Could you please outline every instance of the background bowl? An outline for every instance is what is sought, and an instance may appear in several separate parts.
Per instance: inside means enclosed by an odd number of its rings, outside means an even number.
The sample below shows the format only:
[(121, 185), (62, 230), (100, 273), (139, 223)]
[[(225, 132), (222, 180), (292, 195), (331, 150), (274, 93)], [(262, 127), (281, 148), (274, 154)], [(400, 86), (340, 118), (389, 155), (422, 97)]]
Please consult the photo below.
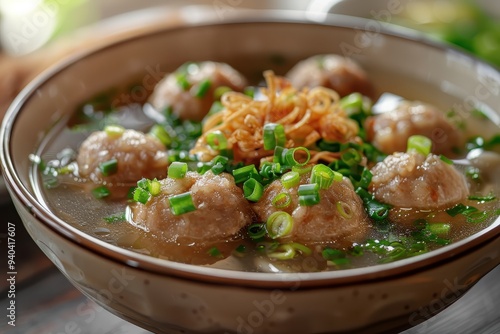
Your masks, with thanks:
[(377, 332), (406, 328), (422, 322), (451, 304), (484, 275), (500, 263), (500, 220), (475, 235), (428, 254), (384, 265), (333, 272), (294, 274), (249, 273), (187, 265), (153, 258), (116, 247), (89, 236), (54, 215), (46, 205), (39, 201), (31, 185), (29, 154), (34, 153), (49, 130), (73, 113), (77, 105), (98, 93), (126, 82), (139, 82), (128, 91), (127, 98), (139, 100), (153, 88), (152, 83), (188, 60), (210, 60), (227, 62), (251, 78), (259, 81), (263, 70), (270, 68), (281, 75), (299, 60), (319, 53), (337, 53), (354, 58), (366, 69), (379, 92), (388, 91), (413, 99), (420, 99), (444, 108), (454, 105), (469, 106), (472, 101), (488, 113), (496, 124), (500, 124), (500, 74), (490, 66), (450, 48), (445, 48), (425, 41), (421, 35), (401, 35), (386, 28), (379, 22), (332, 15), (318, 17), (296, 12), (224, 12), (189, 9), (180, 11), (174, 22), (152, 24), (136, 35), (83, 54), (53, 68), (36, 79), (18, 96), (5, 117), (0, 133), (2, 142), (0, 156), (8, 189), (19, 214), (32, 238), (68, 279), (81, 291), (107, 309), (132, 322), (156, 332), (188, 333), (193, 332), (213, 333), (232, 332), (246, 333), (263, 332), (276, 333)]

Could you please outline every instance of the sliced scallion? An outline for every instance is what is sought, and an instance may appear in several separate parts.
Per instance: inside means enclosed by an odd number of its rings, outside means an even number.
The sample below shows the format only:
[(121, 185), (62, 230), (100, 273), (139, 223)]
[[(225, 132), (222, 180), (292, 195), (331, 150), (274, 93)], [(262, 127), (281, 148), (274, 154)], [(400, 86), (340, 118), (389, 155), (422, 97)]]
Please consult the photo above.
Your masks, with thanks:
[(169, 197), (168, 199), (172, 213), (175, 215), (179, 215), (194, 211), (196, 210), (196, 207), (193, 201), (192, 195), (191, 192), (187, 192)]
[(441, 236), (447, 236), (449, 233), (451, 229), (451, 225), (447, 223), (429, 223), (427, 227), (431, 233)]
[(288, 149), (285, 153), (285, 163), (289, 166), (304, 166), (309, 162), (310, 158), (310, 152), (307, 148), (303, 147), (296, 147), (294, 148)]
[(204, 97), (206, 95), (212, 84), (211, 80), (207, 79), (206, 79), (202, 81), (197, 85), (196, 90), (194, 94), (195, 97), (200, 99)]
[(351, 219), (353, 215), (352, 209), (351, 208), (347, 203), (342, 201), (338, 201), (336, 204), (336, 206), (337, 210), (342, 217), (346, 219)]
[(108, 176), (112, 175), (116, 173), (118, 169), (118, 163), (117, 159), (114, 158), (107, 161), (103, 162), (99, 164), (99, 169), (101, 172), (103, 176)]
[(172, 143), (172, 139), (170, 135), (161, 124), (154, 124), (156, 125), (152, 126), (149, 132), (150, 134), (160, 140), (165, 147), (169, 147)]
[(282, 124), (270, 123), (266, 123), (263, 128), (263, 134), (264, 150), (270, 150), (275, 149), (276, 146), (284, 146), (286, 142), (286, 137), (284, 127)]
[(244, 182), (250, 178), (253, 177), (258, 174), (257, 169), (256, 171), (255, 165), (251, 164), (252, 165), (247, 165), (233, 170), (233, 176), (235, 180), (235, 183), (238, 184)]
[(311, 177), (311, 183), (315, 183), (318, 184), (320, 189), (328, 189), (332, 184), (336, 180), (342, 180), (342, 175), (339, 173), (334, 171), (329, 167), (325, 165), (321, 164), (317, 164), (312, 168)]
[(428, 138), (424, 136), (420, 135), (413, 135), (408, 138), (407, 147), (407, 152), (414, 151), (418, 153), (426, 156), (430, 153), (432, 145), (432, 141)]
[(298, 185), (300, 181), (300, 176), (298, 172), (291, 171), (286, 173), (281, 176), (280, 180), (282, 184), (285, 189), (289, 189), (293, 187)]
[(290, 194), (283, 192), (275, 196), (272, 201), (272, 205), (277, 208), (284, 208), (290, 205), (291, 203), (291, 198)]
[(111, 192), (105, 185), (95, 188), (91, 191), (94, 198), (98, 199), (102, 199), (107, 197), (112, 194), (111, 193)]
[(174, 161), (169, 165), (168, 170), (168, 177), (175, 179), (180, 179), (184, 178), (188, 170), (188, 166), (187, 163), (183, 162)]
[(211, 132), (206, 135), (206, 139), (207, 143), (212, 149), (217, 150), (222, 150), (227, 148), (228, 146), (228, 142), (226, 137), (220, 130), (216, 130)]
[(123, 126), (117, 125), (106, 125), (104, 129), (104, 131), (109, 137), (114, 138), (120, 137), (123, 133), (124, 133), (125, 129)]
[(243, 187), (244, 195), (247, 200), (255, 202), (259, 201), (263, 194), (263, 188), (262, 184), (253, 178), (249, 178), (248, 180), (244, 182)]
[(263, 238), (266, 235), (267, 231), (266, 232), (265, 224), (259, 223), (255, 223), (257, 224), (252, 224), (247, 228), (247, 232), (249, 236), (252, 240), (259, 240)]
[(289, 213), (282, 211), (278, 211), (271, 214), (268, 218), (266, 222), (266, 226), (268, 234), (272, 239), (280, 238), (286, 236), (290, 234), (293, 228), (293, 219)]
[(298, 190), (299, 200), (299, 204), (303, 206), (311, 206), (319, 203), (320, 199), (319, 190), (320, 189), (318, 184), (316, 183), (312, 183), (314, 184), (304, 184), (299, 186)]

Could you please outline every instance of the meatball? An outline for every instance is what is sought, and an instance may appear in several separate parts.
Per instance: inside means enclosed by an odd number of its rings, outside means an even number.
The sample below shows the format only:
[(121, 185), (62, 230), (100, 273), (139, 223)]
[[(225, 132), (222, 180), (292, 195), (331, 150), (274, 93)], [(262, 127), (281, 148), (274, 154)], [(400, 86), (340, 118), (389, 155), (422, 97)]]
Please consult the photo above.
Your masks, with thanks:
[(406, 151), (406, 147), (408, 138), (413, 135), (422, 135), (432, 139), (432, 152), (436, 154), (443, 154), (447, 156), (452, 156), (455, 150), (463, 145), (464, 141), (462, 133), (451, 123), (447, 120), (442, 112), (433, 106), (417, 101), (408, 101), (404, 100), (398, 104), (395, 110), (386, 112), (369, 118), (366, 124), (368, 140), (372, 142), (375, 147), (387, 154)]
[[(226, 173), (215, 175), (210, 171), (202, 175), (195, 172), (188, 172), (184, 178), (180, 179), (167, 178), (159, 181), (161, 185), (161, 192), (158, 196), (154, 196), (145, 204), (136, 203), (131, 206), (132, 222), (137, 226), (162, 237), (166, 241), (187, 245), (194, 244), (205, 245), (227, 240), (236, 235), (245, 226), (252, 223), (254, 219), (254, 214), (241, 189), (237, 187), (232, 176)], [(196, 210), (179, 215), (175, 215), (171, 210), (168, 198), (186, 192), (190, 192)]]
[[(346, 177), (342, 181), (334, 182), (327, 190), (320, 190), (320, 202), (312, 206), (300, 206), (298, 193), (298, 185), (289, 189), (284, 188), (280, 180), (274, 181), (267, 186), (261, 199), (252, 206), (261, 221), (265, 221), (272, 213), (280, 210), (289, 213), (293, 219), (292, 233), (281, 239), (307, 244), (330, 243), (342, 248), (347, 248), (358, 242), (362, 242), (369, 232), (370, 224), (364, 209), (362, 201), (356, 193), (350, 181)], [(278, 209), (272, 204), (273, 199), (280, 193), (289, 193), (292, 202), (284, 208)], [(310, 182), (310, 175), (303, 175), (299, 184), (306, 184)]]
[(452, 165), (445, 162), (438, 156), (431, 154), (423, 155), (414, 151), (407, 153), (394, 153), (375, 165), (371, 170), (373, 175), (370, 189), (377, 200), (400, 208), (433, 209), (448, 208), (466, 199), (469, 193), (465, 177), (456, 170)]
[(162, 115), (168, 107), (172, 113), (182, 119), (197, 121), (201, 121), (206, 115), (210, 109), (215, 99), (214, 92), (218, 87), (225, 86), (235, 91), (243, 91), (247, 83), (243, 75), (227, 64), (207, 61), (204, 62), (185, 64), (174, 72), (168, 75), (158, 83), (149, 99), (149, 105), (153, 107), (156, 116)]
[[(164, 145), (156, 138), (135, 130), (127, 129), (123, 133), (113, 134), (109, 134), (104, 131), (98, 131), (93, 133), (81, 144), (77, 158), (78, 170), (81, 177), (88, 178), (97, 183), (103, 182), (121, 184), (134, 183), (143, 178), (160, 178), (166, 175), (168, 160)], [(117, 161), (116, 171), (109, 173), (103, 173), (100, 165), (114, 159)]]
[(299, 89), (306, 87), (311, 88), (321, 86), (335, 90), (341, 97), (357, 92), (374, 99), (374, 90), (373, 86), (364, 70), (355, 62), (352, 59), (332, 54), (325, 55), (316, 55), (299, 62), (288, 72), (286, 76), (290, 81), (293, 86)]

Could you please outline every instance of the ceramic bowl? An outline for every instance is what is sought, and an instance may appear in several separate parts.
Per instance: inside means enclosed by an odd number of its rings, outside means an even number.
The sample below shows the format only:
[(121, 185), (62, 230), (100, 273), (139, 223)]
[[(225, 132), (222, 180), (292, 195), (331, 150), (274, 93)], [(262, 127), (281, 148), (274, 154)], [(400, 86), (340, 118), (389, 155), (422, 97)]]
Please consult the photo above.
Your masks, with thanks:
[(49, 70), (32, 82), (17, 98), (8, 111), (1, 128), (1, 162), (9, 193), (29, 233), (42, 250), (79, 290), (111, 312), (153, 332), (170, 333), (325, 333), (347, 332), (373, 333), (410, 327), (428, 319), (456, 300), (484, 275), (500, 263), (500, 220), (470, 237), (427, 254), (396, 262), (358, 269), (300, 274), (243, 272), (182, 264), (146, 256), (108, 244), (88, 235), (54, 215), (37, 197), (31, 183), (29, 155), (36, 151), (48, 130), (72, 113), (78, 104), (96, 94), (134, 78), (143, 79), (129, 97), (152, 88), (151, 83), (188, 60), (212, 60), (228, 62), (250, 77), (257, 78), (263, 70), (271, 68), (278, 74), (283, 73), (299, 60), (319, 53), (336, 53), (352, 57), (367, 70), (379, 91), (388, 91), (414, 99), (422, 99), (440, 106), (474, 101), (490, 112), (494, 121), (500, 125), (500, 75), (497, 70), (465, 54), (426, 41), (422, 36), (402, 34), (373, 21), (333, 15), (318, 16), (297, 12), (268, 11), (264, 12), (242, 11), (218, 12), (212, 8), (208, 11), (182, 12), (172, 21), (154, 20), (140, 33), (77, 56)]

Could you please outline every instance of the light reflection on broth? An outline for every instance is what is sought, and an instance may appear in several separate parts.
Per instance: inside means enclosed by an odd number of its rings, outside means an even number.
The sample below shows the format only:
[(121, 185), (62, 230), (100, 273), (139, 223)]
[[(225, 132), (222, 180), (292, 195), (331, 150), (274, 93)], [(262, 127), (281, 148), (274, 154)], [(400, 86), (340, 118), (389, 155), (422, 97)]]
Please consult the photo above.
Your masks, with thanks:
[[(140, 214), (142, 209), (133, 210), (142, 204), (132, 204), (126, 197), (131, 186), (136, 186), (135, 182), (122, 186), (108, 186), (112, 194), (105, 199), (96, 199), (92, 192), (96, 184), (71, 174), (57, 176), (56, 184), (46, 187), (47, 177), (40, 174), (34, 167), (32, 178), (39, 198), (59, 217), (88, 234), (111, 244), (151, 256), (175, 261), (201, 265), (211, 265), (228, 269), (252, 271), (310, 271), (333, 270), (366, 266), (410, 256), (418, 255), (421, 244), (413, 240), (416, 229), (415, 222), (440, 223), (450, 224), (451, 228), (445, 236), (439, 236), (435, 242), (425, 241), (425, 252), (447, 244), (443, 240), (453, 242), (474, 234), (490, 224), (498, 214), (499, 204), (498, 199), (483, 201), (464, 199), (460, 204), (478, 209), (474, 219), (459, 213), (453, 217), (445, 211), (456, 205), (435, 209), (392, 208), (387, 219), (382, 222), (370, 220), (370, 228), (361, 241), (351, 242), (349, 247), (343, 247), (337, 240), (315, 241), (309, 238), (299, 243), (312, 251), (310, 255), (298, 248), (297, 255), (283, 261), (269, 256), (285, 244), (296, 241), (284, 238), (283, 241), (266, 238), (257, 242), (249, 237), (246, 226), (236, 234), (228, 236), (217, 242), (186, 242), (175, 240), (167, 241), (162, 231), (150, 230), (150, 226), (138, 227), (124, 221), (108, 222), (104, 219), (124, 212), (127, 206), (132, 207), (131, 213)], [(419, 99), (434, 104), (443, 110), (457, 102), (456, 98), (442, 93), (436, 89), (431, 89), (421, 82), (407, 82), (393, 73), (388, 74), (379, 69), (370, 69), (370, 78), (377, 78), (375, 97), (385, 92), (393, 92), (408, 99)], [(49, 164), (58, 161), (58, 154), (68, 147), (77, 152), (81, 144), (94, 129), (79, 131), (55, 127), (37, 153)], [(498, 160), (493, 159), (494, 165), (489, 164), (489, 169), (477, 169), (475, 174), (484, 177), (480, 183), (473, 180), (473, 176), (468, 175), (468, 186), (472, 194), (498, 195), (500, 186), (494, 178)], [(133, 128), (146, 132), (153, 122), (142, 114), (140, 105), (123, 107), (114, 122), (129, 129)], [(500, 131), (497, 126), (486, 120), (471, 116), (467, 121), (466, 138), (479, 134), (487, 139)], [(392, 252), (400, 246), (405, 248), (405, 256), (399, 257)], [(469, 172), (468, 167), (457, 166), (461, 173)], [(253, 216), (253, 223), (262, 221)], [(233, 207), (226, 207), (226, 214)], [(408, 244), (410, 238), (415, 244)], [(481, 212), (488, 213), (480, 217)], [(197, 163), (190, 163), (191, 168)]]

